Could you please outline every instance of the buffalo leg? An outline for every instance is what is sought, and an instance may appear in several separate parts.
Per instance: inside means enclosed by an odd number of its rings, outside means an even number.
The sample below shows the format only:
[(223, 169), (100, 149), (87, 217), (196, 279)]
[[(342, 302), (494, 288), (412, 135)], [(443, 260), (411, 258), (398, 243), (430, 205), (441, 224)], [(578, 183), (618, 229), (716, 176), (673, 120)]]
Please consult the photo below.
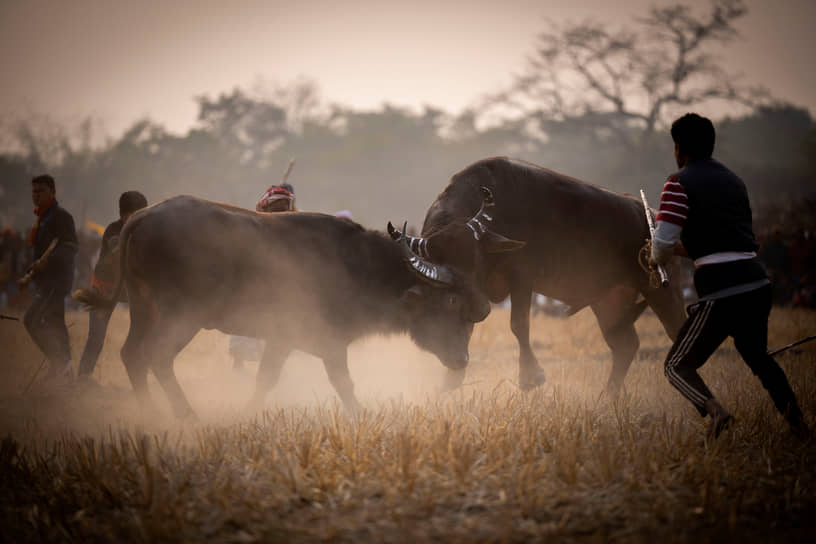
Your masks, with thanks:
[(452, 391), (460, 387), (464, 381), (466, 374), (466, 369), (452, 369), (448, 368), (443, 382), (442, 389), (443, 392)]
[(591, 306), (601, 329), (604, 338), (612, 353), (612, 368), (606, 391), (613, 396), (617, 396), (622, 386), (626, 375), (633, 359), (639, 348), (639, 342), (634, 323), (644, 307), (633, 302), (637, 292), (628, 293), (629, 290), (612, 293)]
[(670, 282), (669, 286), (665, 288), (651, 288), (643, 290), (643, 295), (646, 300), (661, 322), (667, 334), (673, 342), (676, 339), (679, 332), (686, 319), (683, 296), (679, 279), (675, 282)]
[(127, 338), (121, 350), (120, 355), (137, 398), (143, 405), (150, 406), (149, 394), (147, 386), (147, 373), (148, 367), (143, 348), (146, 335), (154, 324), (140, 302), (132, 297), (131, 302), (130, 316), (131, 322)]
[(358, 410), (360, 406), (354, 394), (354, 385), (350, 376), (347, 361), (347, 346), (342, 346), (331, 350), (332, 351), (323, 357), (324, 365), (330, 382), (337, 392), (347, 409), (353, 412)]
[(262, 410), (266, 396), (271, 389), (278, 382), (283, 365), (291, 350), (289, 349), (281, 349), (271, 341), (267, 341), (256, 378), (256, 384), (255, 391), (248, 407), (249, 411), (254, 412)]
[(511, 292), (511, 329), (518, 341), (519, 347), (519, 385), (522, 390), (529, 390), (542, 384), (546, 381), (546, 377), (533, 352), (530, 342), (530, 311), (532, 292), (532, 288), (528, 282), (514, 282)]
[(199, 329), (180, 318), (174, 319), (166, 318), (158, 321), (156, 325), (146, 337), (144, 355), (149, 362), (150, 366), (168, 397), (175, 416), (180, 419), (189, 418), (195, 418), (195, 413), (183, 392), (177, 380), (173, 367), (174, 359), (178, 354), (192, 339)]

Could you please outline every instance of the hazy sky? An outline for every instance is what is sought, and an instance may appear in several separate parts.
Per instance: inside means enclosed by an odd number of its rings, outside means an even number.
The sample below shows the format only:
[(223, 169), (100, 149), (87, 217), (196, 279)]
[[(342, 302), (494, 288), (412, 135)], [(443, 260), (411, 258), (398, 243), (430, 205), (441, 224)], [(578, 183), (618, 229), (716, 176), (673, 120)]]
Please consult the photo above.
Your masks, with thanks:
[[(385, 101), (408, 106), (431, 104), (455, 112), (485, 93), (509, 83), (512, 73), (520, 71), (546, 18), (578, 20), (591, 17), (621, 25), (653, 4), (666, 4), (666, 0), (576, 0), (428, 1), (424, 0), (284, 1), (242, 1), (0, 0), (0, 118), (17, 118), (31, 112), (48, 114), (61, 121), (74, 122), (88, 115), (101, 119), (112, 136), (145, 114), (174, 131), (185, 131), (195, 120), (197, 109), (193, 96), (204, 94), (214, 95), (238, 86), (249, 89), (260, 80), (286, 83), (302, 75), (316, 80), (325, 99), (363, 108), (373, 108)], [(731, 69), (745, 74), (747, 82), (764, 84), (780, 97), (816, 111), (816, 70), (812, 67), (816, 45), (816, 0), (747, 0), (751, 12), (737, 25), (744, 36), (722, 54)], [(690, 0), (685, 3), (706, 6), (707, 0)]]

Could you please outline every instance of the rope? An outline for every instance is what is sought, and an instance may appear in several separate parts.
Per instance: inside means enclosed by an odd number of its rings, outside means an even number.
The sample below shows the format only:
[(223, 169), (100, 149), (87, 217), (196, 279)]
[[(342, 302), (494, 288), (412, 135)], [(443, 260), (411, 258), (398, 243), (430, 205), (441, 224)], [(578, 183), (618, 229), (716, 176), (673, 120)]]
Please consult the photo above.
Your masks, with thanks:
[(644, 244), (640, 249), (638, 253), (638, 263), (642, 270), (648, 274), (650, 287), (655, 289), (661, 286), (660, 277), (657, 268), (649, 265), (649, 257), (651, 253), (651, 239), (646, 239)]

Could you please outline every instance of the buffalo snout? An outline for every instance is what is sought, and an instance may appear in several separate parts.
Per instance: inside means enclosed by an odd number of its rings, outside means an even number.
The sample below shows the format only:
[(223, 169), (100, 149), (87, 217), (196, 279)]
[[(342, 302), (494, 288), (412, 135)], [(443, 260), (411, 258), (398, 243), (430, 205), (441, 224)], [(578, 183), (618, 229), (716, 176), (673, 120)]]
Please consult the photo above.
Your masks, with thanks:
[(442, 363), (448, 368), (454, 370), (460, 370), (466, 368), (469, 362), (469, 355), (467, 351), (463, 352), (465, 353), (460, 353), (452, 357), (447, 357), (444, 359), (442, 359)]

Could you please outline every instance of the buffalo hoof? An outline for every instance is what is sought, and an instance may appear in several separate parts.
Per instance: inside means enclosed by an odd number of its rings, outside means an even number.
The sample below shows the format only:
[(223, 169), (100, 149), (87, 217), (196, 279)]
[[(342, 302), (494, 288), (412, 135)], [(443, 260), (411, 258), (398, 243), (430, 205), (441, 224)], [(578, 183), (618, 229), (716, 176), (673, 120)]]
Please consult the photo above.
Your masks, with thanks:
[(458, 370), (448, 369), (443, 382), (441, 389), (442, 392), (447, 392), (455, 390), (462, 386), (466, 373), (466, 369), (456, 369)]
[(607, 386), (605, 391), (607, 396), (610, 400), (614, 401), (621, 397), (624, 390), (622, 383), (618, 382), (609, 382)]
[(528, 391), (546, 383), (546, 376), (542, 368), (537, 368), (531, 371), (520, 373), (519, 380), (519, 387), (524, 391)]
[(360, 415), (364, 411), (362, 407), (356, 398), (352, 397), (352, 398), (348, 400), (344, 400), (343, 405), (347, 413), (352, 416), (356, 416)]
[(252, 396), (249, 401), (246, 405), (244, 411), (246, 414), (251, 415), (262, 413), (266, 408), (266, 393), (260, 393), (256, 391)]
[(188, 411), (181, 413), (176, 416), (179, 423), (193, 425), (200, 423), (200, 419), (194, 411)]

